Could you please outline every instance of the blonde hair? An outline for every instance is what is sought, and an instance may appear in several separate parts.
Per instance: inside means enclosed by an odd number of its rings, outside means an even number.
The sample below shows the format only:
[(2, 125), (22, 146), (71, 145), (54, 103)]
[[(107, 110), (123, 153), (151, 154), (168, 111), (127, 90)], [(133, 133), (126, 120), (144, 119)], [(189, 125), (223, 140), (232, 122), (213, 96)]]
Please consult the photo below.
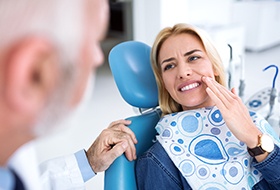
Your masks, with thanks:
[(158, 86), (159, 98), (159, 105), (162, 111), (163, 116), (164, 115), (180, 111), (182, 111), (182, 106), (173, 99), (165, 88), (164, 83), (162, 77), (162, 71), (158, 59), (159, 53), (163, 43), (171, 36), (185, 33), (197, 36), (200, 40), (213, 66), (213, 70), (218, 74), (215, 76), (215, 80), (222, 85), (226, 87), (225, 78), (225, 74), (222, 61), (217, 50), (212, 42), (208, 36), (204, 31), (197, 28), (191, 25), (187, 24), (177, 24), (172, 27), (167, 27), (161, 30), (157, 36), (152, 48), (151, 54), (151, 58), (152, 68), (155, 75), (156, 81)]

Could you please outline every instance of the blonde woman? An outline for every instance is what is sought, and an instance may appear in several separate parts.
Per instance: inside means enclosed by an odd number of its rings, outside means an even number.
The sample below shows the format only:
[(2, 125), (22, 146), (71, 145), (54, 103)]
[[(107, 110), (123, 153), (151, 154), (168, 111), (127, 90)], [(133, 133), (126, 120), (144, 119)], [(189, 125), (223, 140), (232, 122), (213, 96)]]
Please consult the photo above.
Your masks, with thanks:
[(267, 122), (256, 113), (249, 112), (236, 93), (234, 89), (230, 90), (226, 88), (223, 64), (217, 51), (205, 32), (193, 26), (185, 24), (178, 24), (173, 27), (164, 28), (158, 35), (153, 45), (151, 54), (152, 66), (157, 82), (159, 94), (159, 103), (163, 116), (156, 127), (158, 132), (157, 141), (147, 152), (138, 159), (136, 167), (138, 189), (250, 189), (280, 189), (280, 164), (279, 141)]

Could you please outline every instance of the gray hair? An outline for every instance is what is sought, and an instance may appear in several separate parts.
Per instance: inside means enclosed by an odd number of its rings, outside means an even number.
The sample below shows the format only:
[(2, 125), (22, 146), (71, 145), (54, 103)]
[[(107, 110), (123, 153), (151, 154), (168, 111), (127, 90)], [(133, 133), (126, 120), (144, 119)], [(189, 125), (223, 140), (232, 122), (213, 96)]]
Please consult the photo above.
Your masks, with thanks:
[(67, 101), (73, 80), (76, 76), (74, 71), (76, 66), (75, 64), (78, 58), (79, 54), (85, 27), (84, 21), (85, 17), (84, 9), (85, 3), (81, 0), (0, 0), (0, 49), (4, 48), (8, 45), (29, 36), (39, 36), (48, 39), (56, 49), (59, 57), (59, 61), (62, 73), (61, 74), (59, 84), (57, 84), (57, 90), (54, 92), (41, 116), (38, 120), (37, 127), (34, 128), (36, 135), (49, 131), (48, 127), (51, 127), (61, 117), (61, 113), (65, 113), (67, 109), (66, 106), (60, 106)]
[[(0, 48), (17, 40), (25, 36), (32, 35), (39, 35), (47, 38), (57, 44), (54, 44), (58, 49), (61, 59), (73, 59), (77, 54), (77, 47), (80, 46), (83, 30), (82, 23), (84, 14), (82, 6), (84, 6), (81, 0), (0, 0)], [(63, 63), (70, 61), (68, 60), (64, 60)]]

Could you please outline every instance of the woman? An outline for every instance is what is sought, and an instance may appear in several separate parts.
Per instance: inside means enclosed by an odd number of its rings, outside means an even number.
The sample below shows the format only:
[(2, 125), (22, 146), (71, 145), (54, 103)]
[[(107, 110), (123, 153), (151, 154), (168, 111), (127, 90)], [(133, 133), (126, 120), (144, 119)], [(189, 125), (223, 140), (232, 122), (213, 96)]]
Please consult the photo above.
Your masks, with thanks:
[(143, 155), (138, 159), (136, 167), (138, 189), (250, 189), (254, 188), (267, 189), (280, 189), (280, 163), (279, 140), (273, 133), (266, 121), (257, 114), (249, 112), (233, 88), (230, 92), (225, 86), (225, 78), (221, 60), (217, 51), (205, 33), (197, 28), (186, 24), (178, 24), (173, 27), (164, 28), (158, 35), (153, 45), (151, 54), (152, 66), (157, 82), (159, 93), (159, 104), (164, 116), (156, 127), (159, 134), (157, 142)]

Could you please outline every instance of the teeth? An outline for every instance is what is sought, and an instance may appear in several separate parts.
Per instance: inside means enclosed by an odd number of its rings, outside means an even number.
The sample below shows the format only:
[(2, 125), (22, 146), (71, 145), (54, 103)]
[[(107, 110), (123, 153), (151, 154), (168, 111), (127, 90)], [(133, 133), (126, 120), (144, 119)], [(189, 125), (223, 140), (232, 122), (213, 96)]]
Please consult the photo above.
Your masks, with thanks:
[(194, 83), (189, 85), (188, 85), (180, 89), (182, 90), (180, 91), (184, 91), (192, 89), (197, 87), (198, 85), (199, 87), (199, 83)]

